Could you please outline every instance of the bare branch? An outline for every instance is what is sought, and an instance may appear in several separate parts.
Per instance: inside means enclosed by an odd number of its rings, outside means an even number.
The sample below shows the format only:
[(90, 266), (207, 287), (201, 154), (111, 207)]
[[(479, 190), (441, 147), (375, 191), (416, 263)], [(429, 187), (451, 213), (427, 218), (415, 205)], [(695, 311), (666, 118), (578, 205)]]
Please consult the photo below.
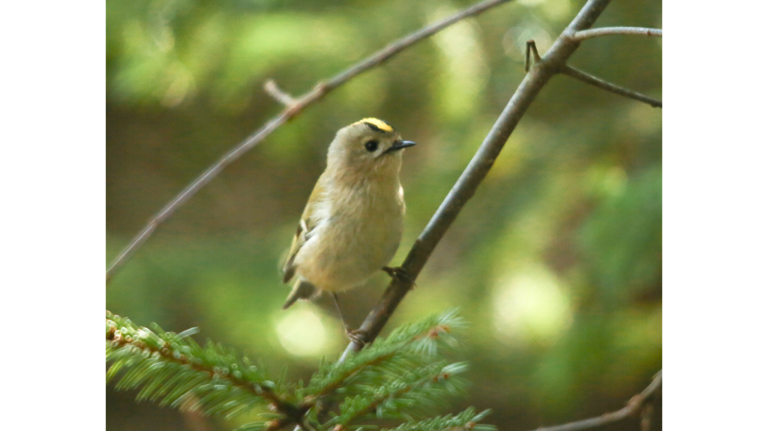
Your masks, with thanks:
[[(402, 266), (404, 270), (411, 280), (415, 280), (433, 251), (463, 207), (472, 196), (491, 168), (496, 158), (527, 109), (550, 78), (556, 74), (578, 47), (568, 36), (591, 26), (611, 0), (589, 0), (570, 24), (540, 61), (534, 63), (492, 128), (460, 177), (442, 203), (411, 249)], [(382, 297), (366, 318), (359, 330), (368, 343), (376, 338), (400, 302), (411, 288), (411, 282), (400, 278), (393, 278)], [(363, 346), (358, 340), (352, 340), (339, 360), (343, 361), (350, 353), (360, 350)]]
[(640, 413), (641, 421), (640, 425), (641, 431), (651, 431), (651, 427), (653, 415), (653, 404), (650, 402), (646, 402), (643, 407)]
[(420, 30), (390, 44), (384, 49), (376, 53), (354, 66), (341, 73), (327, 82), (328, 88), (334, 88), (342, 84), (353, 77), (387, 60), (396, 54), (417, 42), (431, 36), (449, 26), (465, 18), (479, 14), (489, 9), (512, 0), (488, 0), (476, 4), (439, 22), (430, 25)]
[(530, 67), (530, 55), (532, 51), (534, 58), (534, 64), (539, 62), (541, 59), (539, 54), (534, 40), (528, 40), (526, 44), (526, 57), (524, 70), (529, 73)]
[[(172, 215), (196, 193), (211, 181), (227, 166), (258, 144), (278, 128), (297, 115), (307, 107), (317, 102), (326, 94), (360, 74), (383, 63), (403, 50), (461, 20), (478, 14), (512, 0), (488, 0), (478, 3), (445, 19), (427, 26), (390, 44), (386, 47), (328, 80), (320, 83), (311, 91), (294, 100), (294, 103), (287, 107), (278, 115), (270, 120), (247, 139), (233, 148), (192, 182), (155, 215), (121, 252), (109, 267), (106, 273), (107, 284), (119, 270), (152, 235), (159, 225)], [(286, 95), (281, 90), (279, 94)], [(285, 104), (282, 99), (277, 100)]]
[(606, 27), (604, 28), (600, 28), (578, 31), (571, 36), (571, 40), (578, 42), (588, 39), (602, 36), (613, 35), (635, 35), (653, 37), (662, 37), (662, 30), (660, 29), (633, 27)]
[(292, 107), (297, 103), (295, 99), (290, 95), (280, 89), (274, 80), (270, 79), (265, 82), (264, 87), (265, 92), (281, 103), (287, 107)]
[(573, 431), (596, 427), (610, 423), (619, 421), (631, 416), (639, 415), (644, 410), (644, 406), (650, 402), (650, 398), (661, 388), (662, 378), (662, 371), (660, 370), (656, 375), (650, 385), (641, 392), (630, 399), (625, 407), (618, 411), (607, 413), (597, 417), (551, 427), (538, 428), (534, 431)]
[(649, 104), (653, 107), (662, 108), (662, 101), (650, 97), (642, 94), (616, 85), (608, 82), (565, 64), (560, 71), (563, 74), (574, 78), (607, 91)]

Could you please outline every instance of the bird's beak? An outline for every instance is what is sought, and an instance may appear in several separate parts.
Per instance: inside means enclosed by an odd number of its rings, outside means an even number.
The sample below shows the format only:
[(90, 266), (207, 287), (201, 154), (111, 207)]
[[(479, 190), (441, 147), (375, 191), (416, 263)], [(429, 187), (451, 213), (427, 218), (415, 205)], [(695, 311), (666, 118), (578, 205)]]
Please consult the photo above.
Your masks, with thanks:
[(397, 141), (393, 143), (393, 144), (390, 148), (385, 151), (385, 155), (387, 153), (391, 153), (405, 148), (414, 146), (416, 143), (412, 141)]

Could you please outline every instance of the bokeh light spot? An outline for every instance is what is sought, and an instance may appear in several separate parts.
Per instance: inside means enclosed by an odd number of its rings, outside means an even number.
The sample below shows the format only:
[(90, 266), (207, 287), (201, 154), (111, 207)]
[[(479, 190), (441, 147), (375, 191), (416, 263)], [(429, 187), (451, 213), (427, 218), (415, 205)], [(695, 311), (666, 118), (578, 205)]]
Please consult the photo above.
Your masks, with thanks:
[(496, 331), (499, 338), (510, 340), (520, 340), (528, 343), (547, 342), (556, 339), (570, 324), (572, 320), (572, 314), (569, 297), (561, 286), (556, 276), (542, 266), (527, 269), (523, 272), (515, 272), (502, 279), (498, 286), (493, 299)]
[(321, 320), (314, 311), (308, 308), (299, 308), (303, 304), (298, 304), (286, 312), (286, 316), (279, 321), (276, 326), (279, 341), (286, 350), (292, 354), (299, 356), (318, 356), (323, 352), (326, 342), (327, 336), (325, 328)]

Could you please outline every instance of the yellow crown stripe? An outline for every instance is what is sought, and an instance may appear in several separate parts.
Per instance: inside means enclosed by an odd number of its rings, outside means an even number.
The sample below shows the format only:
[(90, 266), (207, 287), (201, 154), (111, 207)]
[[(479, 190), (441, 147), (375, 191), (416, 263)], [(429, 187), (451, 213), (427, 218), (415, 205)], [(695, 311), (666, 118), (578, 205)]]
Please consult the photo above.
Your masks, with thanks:
[(383, 121), (379, 119), (375, 118), (366, 118), (362, 120), (359, 122), (364, 123), (368, 123), (372, 124), (383, 131), (388, 132), (393, 132), (393, 128), (390, 125)]

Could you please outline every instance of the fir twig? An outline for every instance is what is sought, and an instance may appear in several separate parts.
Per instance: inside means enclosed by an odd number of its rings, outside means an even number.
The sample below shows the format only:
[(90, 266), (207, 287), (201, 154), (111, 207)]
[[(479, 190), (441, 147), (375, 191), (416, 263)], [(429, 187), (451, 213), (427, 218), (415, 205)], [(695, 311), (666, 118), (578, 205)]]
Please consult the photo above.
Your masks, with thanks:
[[(261, 370), (245, 358), (239, 358), (230, 350), (210, 342), (204, 348), (190, 338), (164, 331), (158, 327), (151, 329), (137, 326), (128, 319), (108, 313), (106, 322), (107, 362), (113, 362), (107, 373), (107, 381), (112, 380), (122, 369), (127, 370), (117, 384), (117, 389), (131, 389), (143, 386), (138, 395), (137, 400), (146, 399), (179, 408), (193, 409), (200, 408), (204, 413), (231, 416), (260, 404), (268, 404), (274, 409), (300, 423), (303, 415), (301, 409), (288, 401), (274, 390), (279, 386), (266, 378)], [(184, 404), (193, 396), (197, 397), (197, 402)]]
[(319, 371), (313, 376), (307, 387), (301, 392), (302, 396), (314, 398), (329, 394), (342, 385), (349, 385), (363, 370), (377, 372), (382, 369), (396, 366), (400, 363), (414, 359), (414, 355), (421, 356), (434, 356), (437, 352), (439, 346), (451, 347), (458, 343), (452, 333), (464, 327), (466, 323), (459, 317), (456, 309), (452, 309), (445, 312), (430, 316), (416, 323), (404, 325), (396, 329), (385, 339), (379, 339), (358, 354), (344, 362), (322, 364)]
[(353, 398), (348, 398), (340, 407), (340, 415), (332, 420), (328, 425), (341, 425), (341, 430), (354, 421), (375, 413), (377, 418), (384, 418), (393, 417), (392, 414), (417, 413), (426, 408), (434, 407), (438, 402), (443, 400), (442, 394), (446, 391), (455, 393), (460, 391), (463, 387), (463, 381), (456, 379), (455, 375), (467, 370), (465, 364), (446, 364), (442, 361), (413, 369), (409, 372), (392, 378), (381, 386), (365, 388), (360, 394)]
[(401, 425), (396, 428), (383, 430), (384, 431), (426, 431), (435, 430), (468, 431), (472, 430), (477, 431), (492, 431), (496, 429), (495, 426), (480, 424), (478, 423), (492, 412), (487, 410), (476, 414), (474, 408), (470, 407), (464, 411), (455, 415), (438, 416), (438, 417), (416, 422), (409, 422)]
[[(466, 363), (450, 363), (438, 354), (456, 345), (455, 332), (464, 325), (454, 309), (399, 328), (385, 338), (379, 339), (345, 362), (322, 364), (305, 388), (300, 381), (294, 390), (268, 379), (263, 370), (230, 350), (211, 342), (201, 346), (189, 337), (194, 331), (186, 331), (180, 334), (166, 332), (158, 327), (151, 329), (137, 326), (128, 319), (107, 313), (107, 359), (111, 364), (108, 373), (108, 381), (121, 374), (116, 387), (120, 389), (140, 389), (137, 399), (146, 399), (178, 408), (228, 416), (247, 411), (258, 405), (268, 404), (275, 414), (262, 414), (262, 421), (246, 424), (238, 431), (274, 431), (295, 425), (305, 431), (342, 431), (351, 426), (364, 426), (361, 420), (381, 418), (406, 420), (421, 431), (470, 430), (487, 412), (476, 415), (472, 409), (454, 416), (439, 417), (420, 423), (414, 422), (413, 416), (426, 417), (450, 395), (461, 392), (465, 382), (456, 376), (466, 369)], [(328, 406), (339, 406), (337, 411), (328, 411)]]

